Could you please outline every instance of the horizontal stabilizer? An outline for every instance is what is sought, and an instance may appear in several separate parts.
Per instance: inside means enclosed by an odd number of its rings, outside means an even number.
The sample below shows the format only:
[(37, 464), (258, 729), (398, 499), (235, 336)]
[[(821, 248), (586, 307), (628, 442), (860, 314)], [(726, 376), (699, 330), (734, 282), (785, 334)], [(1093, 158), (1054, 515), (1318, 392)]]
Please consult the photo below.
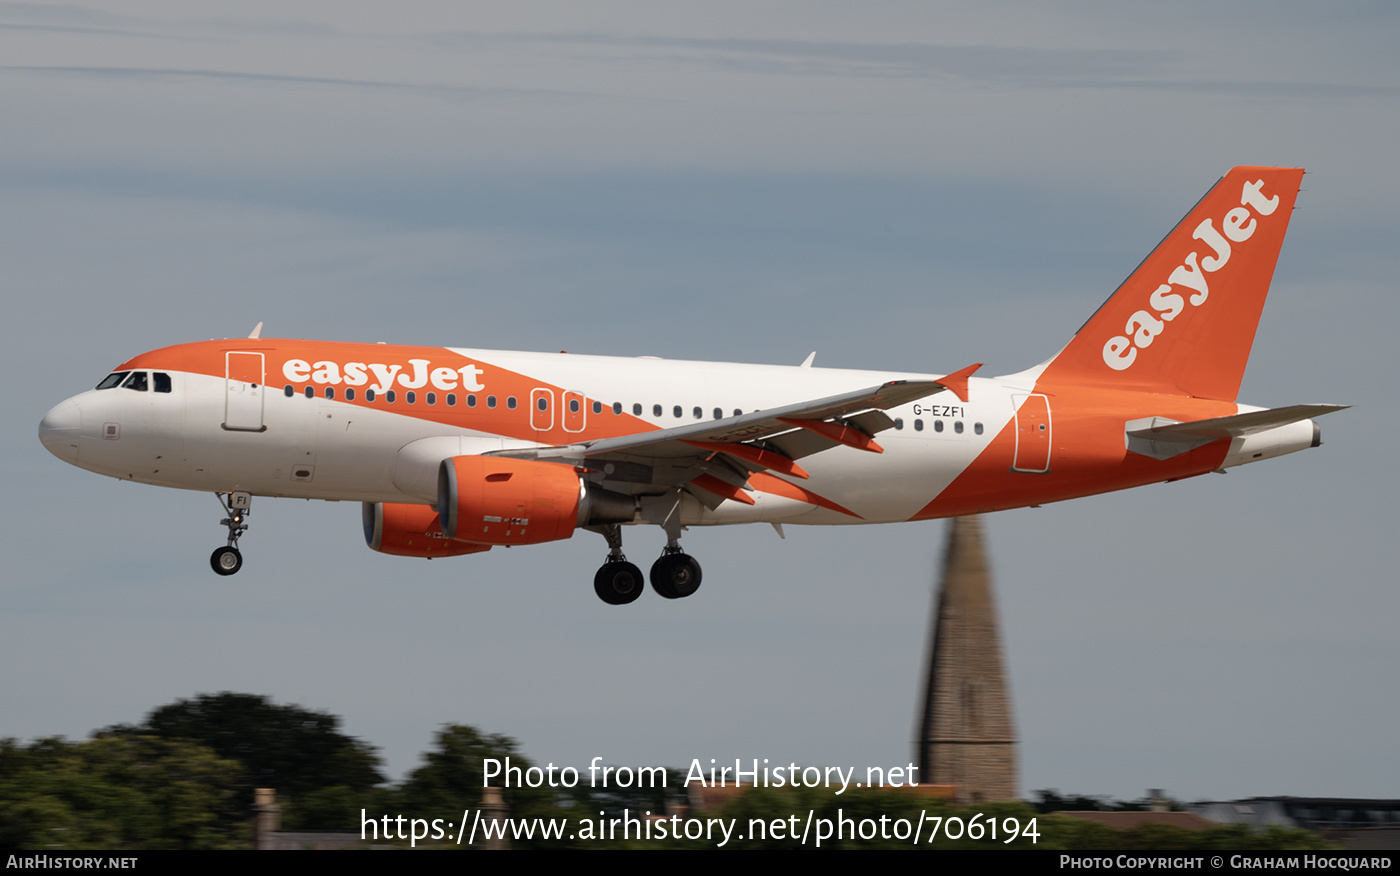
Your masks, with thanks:
[(1181, 423), (1161, 416), (1128, 421), (1125, 425), (1125, 435), (1129, 451), (1159, 459), (1165, 459), (1217, 440), (1245, 437), (1347, 408), (1348, 405), (1314, 404), (1253, 411), (1229, 416)]

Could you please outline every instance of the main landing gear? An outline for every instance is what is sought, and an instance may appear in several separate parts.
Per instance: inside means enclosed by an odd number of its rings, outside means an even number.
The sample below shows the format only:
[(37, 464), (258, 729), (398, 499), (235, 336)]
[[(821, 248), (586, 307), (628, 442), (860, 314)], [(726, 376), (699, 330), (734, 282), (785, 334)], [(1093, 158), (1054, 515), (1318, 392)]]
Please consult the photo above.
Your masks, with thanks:
[[(646, 587), (640, 568), (626, 560), (622, 550), (620, 524), (609, 524), (594, 528), (608, 540), (609, 552), (607, 560), (596, 573), (594, 581), (595, 593), (605, 602), (612, 605), (628, 604), (636, 600)], [(696, 592), (701, 582), (701, 570), (697, 561), (681, 551), (676, 537), (672, 536), (663, 554), (651, 567), (649, 578), (653, 589), (662, 596), (669, 599), (683, 598)]]
[(702, 576), (700, 565), (694, 558), (682, 552), (678, 544), (670, 544), (650, 569), (650, 581), (654, 590), (663, 597), (670, 599), (684, 598), (696, 592), (701, 584)]
[(608, 559), (595, 574), (594, 585), (597, 596), (610, 605), (628, 604), (636, 600), (645, 588), (645, 583), (639, 568), (626, 560), (622, 550), (620, 526), (616, 524), (608, 524), (596, 528), (607, 540), (609, 547)]
[(211, 566), (216, 573), (222, 576), (233, 575), (240, 570), (243, 562), (237, 543), (242, 534), (249, 528), (244, 521), (250, 512), (251, 496), (248, 492), (235, 492), (230, 494), (215, 494), (229, 516), (219, 522), (228, 528), (228, 546), (217, 548), (210, 557)]

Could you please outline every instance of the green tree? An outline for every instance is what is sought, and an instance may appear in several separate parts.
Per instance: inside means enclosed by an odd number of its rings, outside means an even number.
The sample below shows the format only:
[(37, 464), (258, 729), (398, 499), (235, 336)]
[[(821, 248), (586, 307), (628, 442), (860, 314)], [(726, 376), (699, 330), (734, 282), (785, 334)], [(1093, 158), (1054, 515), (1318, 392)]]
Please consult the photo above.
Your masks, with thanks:
[(240, 765), (188, 741), (127, 735), (73, 743), (58, 738), (37, 740), (27, 748), (7, 739), (0, 743), (0, 847), (27, 849), (197, 849), (233, 847), (246, 841), (244, 815), (233, 802), (243, 774)]
[[(141, 735), (194, 741), (244, 766), (244, 780), (237, 792), (236, 803), (246, 814), (251, 806), (254, 788), (274, 788), (283, 807), (283, 826), (290, 829), (347, 829), (359, 811), (351, 799), (355, 794), (370, 795), (374, 787), (385, 781), (378, 768), (380, 761), (373, 747), (339, 732), (339, 717), (293, 705), (279, 705), (260, 695), (224, 692), (180, 701), (154, 709), (140, 726), (114, 726), (99, 732), (102, 737)], [(341, 803), (328, 806), (332, 796), (322, 792), (332, 788), (344, 789), (333, 796)], [(302, 807), (301, 803), (314, 797), (315, 806)]]
[[(485, 782), (484, 760), (496, 758), (504, 769), (507, 757), (511, 768), (520, 770), (522, 775), (534, 764), (519, 753), (517, 741), (503, 735), (482, 733), (472, 726), (446, 725), (436, 734), (434, 748), (424, 754), (425, 763), (412, 772), (397, 793), (398, 813), (414, 817), (459, 820), (464, 810), (477, 807), (482, 799)], [(491, 779), (491, 786), (503, 789), (503, 797), (511, 818), (553, 818), (571, 814), (559, 808), (556, 790), (545, 786), (535, 788), (517, 787), (504, 788), (504, 777)], [(536, 842), (514, 842), (516, 848), (568, 846), (568, 842), (547, 844)]]

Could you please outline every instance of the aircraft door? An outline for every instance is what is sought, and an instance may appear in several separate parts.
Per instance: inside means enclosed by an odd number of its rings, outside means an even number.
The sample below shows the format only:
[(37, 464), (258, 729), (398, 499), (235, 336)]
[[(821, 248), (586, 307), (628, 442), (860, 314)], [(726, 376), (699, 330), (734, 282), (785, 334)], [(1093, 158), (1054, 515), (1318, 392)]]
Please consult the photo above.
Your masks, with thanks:
[(1040, 394), (1026, 395), (1013, 395), (1012, 400), (1016, 406), (1016, 446), (1012, 470), (1021, 472), (1048, 473), (1052, 437), (1050, 412), (1047, 396)]
[(266, 392), (264, 381), (264, 354), (260, 352), (231, 352), (226, 352), (226, 410), (223, 428), (227, 430), (260, 432), (266, 429), (263, 421), (264, 399)]
[(553, 391), (547, 388), (536, 388), (531, 391), (530, 406), (532, 428), (537, 432), (549, 432), (553, 427), (554, 416), (553, 409)]

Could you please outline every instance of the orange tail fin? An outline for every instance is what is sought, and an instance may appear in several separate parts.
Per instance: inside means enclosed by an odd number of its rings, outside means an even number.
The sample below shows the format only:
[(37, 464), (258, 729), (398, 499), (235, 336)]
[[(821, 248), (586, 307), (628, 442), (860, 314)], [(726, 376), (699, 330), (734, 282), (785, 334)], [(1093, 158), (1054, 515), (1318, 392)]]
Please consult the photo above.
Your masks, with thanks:
[(1180, 394), (1226, 401), (1235, 401), (1304, 170), (1287, 168), (1236, 167), (1224, 176), (1103, 304), (1042, 373), (1041, 382), (1068, 382)]

